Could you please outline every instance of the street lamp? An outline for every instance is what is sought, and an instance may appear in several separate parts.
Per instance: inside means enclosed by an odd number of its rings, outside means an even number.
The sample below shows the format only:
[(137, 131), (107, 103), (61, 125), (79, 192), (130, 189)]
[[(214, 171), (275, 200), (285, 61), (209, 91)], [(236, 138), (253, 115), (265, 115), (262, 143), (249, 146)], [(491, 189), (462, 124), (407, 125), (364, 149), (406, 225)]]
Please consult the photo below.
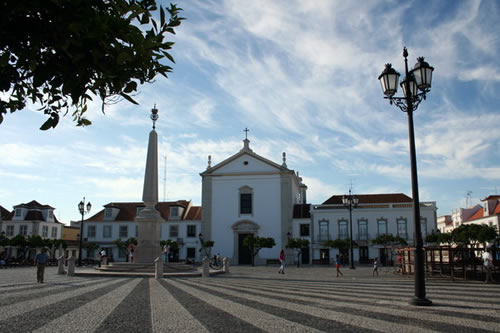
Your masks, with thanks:
[(84, 215), (90, 212), (92, 204), (89, 201), (86, 206), (86, 212), (85, 209), (85, 197), (83, 197), (83, 200), (78, 204), (78, 208), (82, 218), (81, 219), (80, 229), (79, 244), (79, 251), (78, 266), (81, 266), (82, 254), (82, 249), (83, 233)]
[(409, 141), (413, 203), (413, 215), (415, 234), (415, 250), (414, 254), (415, 270), (415, 295), (408, 303), (412, 305), (424, 306), (431, 305), (433, 302), (426, 298), (425, 283), (424, 260), (424, 254), (420, 220), (420, 205), (419, 200), (416, 156), (413, 118), (413, 113), (417, 108), (421, 101), (426, 99), (426, 93), (430, 92), (433, 68), (428, 63), (424, 61), (424, 57), (417, 58), (417, 63), (411, 71), (408, 71), (408, 52), (405, 46), (403, 50), (403, 55), (405, 63), (405, 77), (400, 84), (403, 90), (404, 97), (393, 97), (397, 90), (397, 85), (400, 74), (392, 68), (391, 64), (387, 64), (379, 78), (385, 98), (389, 99), (390, 103), (395, 105), (408, 115)]
[(351, 189), (349, 189), (349, 195), (344, 195), (342, 198), (342, 202), (345, 207), (349, 210), (349, 214), (350, 234), (350, 256), (349, 254), (350, 260), (350, 269), (355, 269), (354, 263), (353, 252), (353, 241), (352, 220), (352, 210), (358, 206), (359, 200), (357, 196), (351, 194)]

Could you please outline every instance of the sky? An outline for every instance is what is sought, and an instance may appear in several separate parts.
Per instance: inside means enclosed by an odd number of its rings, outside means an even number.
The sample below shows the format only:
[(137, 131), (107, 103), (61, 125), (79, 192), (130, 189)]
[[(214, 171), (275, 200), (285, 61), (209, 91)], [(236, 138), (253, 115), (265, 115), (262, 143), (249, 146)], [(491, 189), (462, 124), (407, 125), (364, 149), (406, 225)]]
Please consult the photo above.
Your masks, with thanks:
[(126, 101), (106, 106), (104, 115), (99, 101), (91, 104), (87, 115), (93, 124), (85, 128), (75, 126), (70, 115), (63, 118), (55, 129), (39, 131), (45, 117), (32, 104), (24, 110), (6, 115), (0, 127), (0, 205), (10, 210), (16, 205), (34, 200), (54, 207), (56, 216), (64, 223), (81, 219), (77, 206), (84, 196), (93, 205), (91, 216), (109, 202), (141, 201), (148, 136), (151, 129), (150, 112), (156, 102), (159, 113), (157, 128), (159, 140), (159, 200), (192, 200), (195, 205), (201, 205), (201, 174), (206, 168), (209, 154), (214, 165), (242, 149), (246, 127), (253, 152), (281, 164), (281, 153), (286, 151), (288, 168), (299, 172), (308, 188), (308, 202), (320, 204), (331, 196), (347, 193), (352, 185), (353, 193), (404, 193), (411, 196), (407, 115), (383, 98), (378, 78), (387, 62), (400, 72), (404, 72), (403, 46), (408, 47), (410, 67), (421, 55), (434, 69), (432, 89), (414, 114), (420, 201), (436, 201), (439, 216), (451, 213), (456, 208), (477, 204), (488, 195), (500, 193), (500, 94), (500, 29), (498, 25), (500, 3), (494, 0), (478, 1), (291, 1), (178, 0), (185, 22), (166, 38), (175, 42), (171, 53), (177, 62), (167, 80), (159, 76), (155, 83), (141, 86), (135, 98), (141, 105), (133, 105)]

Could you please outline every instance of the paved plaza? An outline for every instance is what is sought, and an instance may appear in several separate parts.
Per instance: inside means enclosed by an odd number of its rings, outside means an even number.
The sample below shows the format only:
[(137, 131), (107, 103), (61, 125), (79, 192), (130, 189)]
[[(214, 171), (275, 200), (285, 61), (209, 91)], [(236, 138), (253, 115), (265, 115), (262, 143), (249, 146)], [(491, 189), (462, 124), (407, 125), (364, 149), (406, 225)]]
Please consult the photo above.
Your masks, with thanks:
[(167, 278), (159, 280), (145, 278), (103, 277), (69, 277), (56, 274), (56, 268), (50, 267), (46, 270), (45, 283), (37, 285), (35, 268), (0, 269), (0, 332), (371, 332), (500, 332), (500, 285), (469, 281), (454, 281), (431, 278), (427, 283), (427, 294), (434, 304), (430, 307), (415, 307), (407, 304), (413, 293), (413, 280), (383, 269), (378, 277), (372, 278), (370, 267), (360, 267), (355, 270), (343, 269), (344, 276), (336, 279), (333, 267), (288, 267), (285, 275), (277, 274), (277, 267), (231, 267), (231, 274), (205, 278)]

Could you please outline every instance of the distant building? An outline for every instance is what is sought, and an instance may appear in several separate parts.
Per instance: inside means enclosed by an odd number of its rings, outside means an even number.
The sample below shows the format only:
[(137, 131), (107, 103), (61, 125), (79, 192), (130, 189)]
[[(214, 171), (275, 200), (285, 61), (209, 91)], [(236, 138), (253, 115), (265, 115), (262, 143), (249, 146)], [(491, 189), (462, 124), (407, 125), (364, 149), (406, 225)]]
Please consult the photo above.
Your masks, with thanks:
[(491, 195), (481, 200), (483, 205), (478, 204), (472, 207), (464, 208), (460, 208), (453, 210), (452, 215), (446, 215), (438, 217), (438, 227), (441, 232), (450, 232), (454, 229), (462, 225), (475, 224), (484, 224), (495, 228), (500, 232), (500, 195)]
[[(357, 244), (353, 252), (355, 262), (368, 262), (377, 256), (382, 263), (386, 259), (390, 259), (390, 253), (381, 246), (373, 245), (371, 241), (381, 235), (390, 234), (405, 239), (410, 246), (415, 242), (412, 198), (400, 193), (390, 193), (388, 194), (357, 194), (359, 201), (358, 207), (352, 210), (352, 222), (353, 240)], [(334, 195), (320, 205), (312, 205), (311, 211), (312, 219), (312, 259), (324, 262), (331, 262), (333, 257), (340, 252), (336, 249), (330, 249), (323, 246), (324, 242), (328, 240), (343, 239), (349, 238), (350, 227), (349, 222), (349, 211), (342, 203), (342, 195)], [(420, 202), (420, 218), (422, 238), (437, 229), (436, 220), (436, 202)], [(350, 254), (343, 253), (344, 258)]]
[(63, 223), (59, 222), (55, 216), (54, 213), (55, 208), (48, 205), (43, 205), (34, 200), (30, 202), (17, 205), (13, 207), (15, 209), (4, 218), (2, 213), (2, 227), (1, 232), (4, 232), (6, 237), (11, 238), (17, 235), (29, 236), (38, 235), (45, 239), (60, 239), (62, 236), (62, 231)]
[[(130, 238), (137, 238), (137, 225), (135, 221), (136, 216), (145, 205), (141, 202), (115, 202), (105, 205), (103, 210), (84, 221), (83, 241), (97, 244), (99, 248), (88, 253), (84, 248), (82, 252), (82, 258), (95, 259), (99, 250), (104, 249), (109, 257), (116, 261), (127, 261), (126, 252), (120, 251), (113, 242), (118, 239), (125, 241)], [(199, 261), (199, 254), (200, 244), (198, 235), (201, 231), (201, 207), (192, 205), (190, 201), (179, 200), (171, 202), (158, 202), (155, 207), (164, 221), (161, 226), (161, 240), (168, 240), (175, 241), (178, 245), (178, 250), (171, 254), (173, 259), (178, 260), (192, 259)]]

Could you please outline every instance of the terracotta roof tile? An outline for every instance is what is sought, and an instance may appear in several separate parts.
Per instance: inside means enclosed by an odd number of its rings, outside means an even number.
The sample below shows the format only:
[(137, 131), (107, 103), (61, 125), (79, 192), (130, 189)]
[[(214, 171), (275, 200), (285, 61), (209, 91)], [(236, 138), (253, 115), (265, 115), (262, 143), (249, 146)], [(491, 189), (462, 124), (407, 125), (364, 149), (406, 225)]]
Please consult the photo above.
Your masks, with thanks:
[[(390, 193), (388, 194), (359, 194), (355, 195), (359, 198), (359, 204), (382, 203), (410, 203), (414, 200), (402, 193)], [(322, 204), (342, 204), (342, 199), (343, 195), (333, 195), (327, 200)]]
[(466, 222), (477, 219), (484, 217), (484, 213), (483, 215), (484, 210), (481, 208), (477, 210), (470, 218), (465, 221)]
[[(134, 221), (136, 216), (137, 211), (137, 207), (144, 207), (143, 202), (114, 202), (104, 205), (105, 208), (116, 208), (120, 210), (114, 221)], [(186, 209), (189, 207), (190, 202), (185, 200), (177, 200), (179, 201), (165, 202), (160, 202), (156, 204), (155, 208), (160, 214), (163, 219), (168, 220), (170, 212), (170, 207), (182, 207)], [(104, 210), (102, 210), (97, 213), (84, 221), (104, 221)], [(192, 207), (186, 212), (184, 212), (184, 219), (188, 219), (187, 218), (186, 214), (192, 214), (188, 211), (197, 207)], [(200, 209), (200, 220), (201, 218), (201, 206)], [(193, 213), (193, 216), (198, 216)], [(193, 220), (196, 218), (192, 218)]]
[(494, 216), (496, 214), (500, 214), (500, 201), (498, 202), (497, 203), (495, 210), (494, 208), (494, 214), (493, 212)]
[(191, 206), (186, 216), (185, 215), (185, 220), (201, 220), (202, 207), (200, 206)]
[(6, 220), (10, 217), (11, 213), (11, 212), (6, 209), (2, 206), (0, 204), (0, 219), (2, 220)]
[(294, 205), (293, 214), (293, 218), (309, 218), (311, 217), (310, 212), (310, 204), (296, 204)]
[(32, 208), (41, 209), (46, 209), (51, 208), (49, 209), (54, 209), (54, 208), (48, 205), (43, 205), (36, 201), (37, 200), (33, 200), (28, 203), (24, 203), (14, 206), (14, 208), (23, 208), (34, 209)]

